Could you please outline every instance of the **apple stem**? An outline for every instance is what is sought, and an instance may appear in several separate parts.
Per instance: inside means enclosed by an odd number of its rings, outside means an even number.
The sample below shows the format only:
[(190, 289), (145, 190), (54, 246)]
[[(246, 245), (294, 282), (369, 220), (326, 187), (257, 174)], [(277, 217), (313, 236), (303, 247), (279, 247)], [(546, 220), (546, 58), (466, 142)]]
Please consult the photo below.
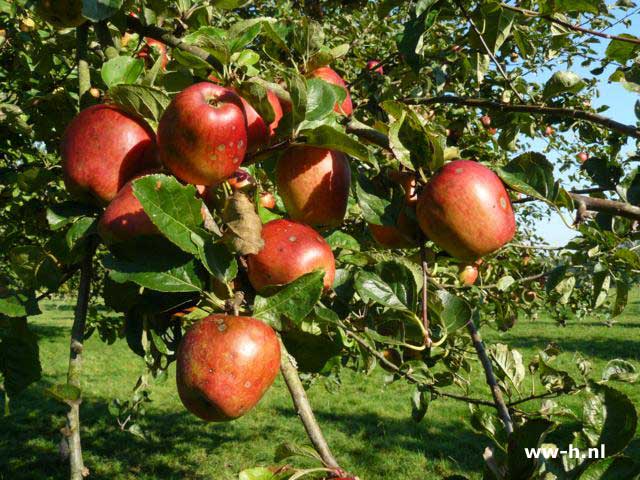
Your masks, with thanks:
[(490, 387), (496, 408), (508, 435), (513, 434), (513, 422), (510, 415), (494, 373), (491, 362), (487, 354), (484, 344), (473, 320), (474, 319), (470, 319), (467, 325), (473, 343), (484, 370), (487, 383)]
[(420, 253), (423, 279), (422, 296), (422, 322), (424, 337), (424, 344), (427, 348), (431, 347), (432, 343), (430, 336), (429, 329), (428, 306), (428, 263), (426, 258), (425, 241), (424, 236), (421, 235)]
[[(80, 281), (77, 300), (71, 333), (69, 362), (67, 378), (67, 384), (81, 390), (80, 374), (81, 376), (83, 346), (93, 270), (93, 257), (97, 244), (92, 238), (89, 248), (80, 268)], [(81, 446), (80, 423), (80, 408), (81, 398), (73, 401), (67, 401), (69, 409), (67, 413), (66, 426), (63, 430), (66, 437), (62, 440), (67, 442), (69, 455), (70, 469), (70, 480), (81, 480), (86, 476), (88, 471), (84, 465)]]
[(315, 417), (304, 388), (300, 380), (297, 368), (281, 340), (282, 359), (281, 360), (281, 372), (291, 396), (295, 407), (310, 440), (325, 466), (334, 469), (339, 469), (340, 467), (332, 453)]

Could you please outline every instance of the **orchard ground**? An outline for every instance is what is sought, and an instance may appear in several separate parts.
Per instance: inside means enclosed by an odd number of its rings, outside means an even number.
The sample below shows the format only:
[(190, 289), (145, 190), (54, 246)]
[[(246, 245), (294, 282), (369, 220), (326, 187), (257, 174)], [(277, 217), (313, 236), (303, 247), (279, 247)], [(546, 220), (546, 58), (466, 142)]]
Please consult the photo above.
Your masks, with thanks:
[[(307, 439), (291, 405), (290, 397), (280, 377), (255, 410), (236, 421), (224, 424), (208, 424), (185, 412), (176, 392), (173, 364), (166, 382), (153, 388), (147, 414), (140, 424), (149, 438), (144, 440), (122, 431), (107, 410), (111, 398), (129, 399), (133, 384), (143, 369), (142, 360), (130, 351), (123, 339), (110, 348), (98, 339), (96, 334), (86, 343), (83, 379), (85, 398), (82, 406), (83, 446), (85, 458), (93, 479), (236, 479), (239, 471), (258, 465), (272, 465), (275, 447), (285, 441), (304, 443)], [(423, 423), (417, 424), (410, 419), (410, 388), (405, 382), (384, 386), (384, 372), (379, 368), (367, 378), (346, 372), (340, 390), (332, 395), (319, 383), (309, 390), (310, 399), (330, 443), (343, 465), (364, 479), (435, 479), (457, 473), (479, 480), (486, 439), (471, 430), (466, 404), (449, 400), (433, 402)], [(43, 393), (45, 387), (65, 380), (68, 360), (67, 354), (73, 306), (66, 302), (47, 302), (45, 313), (29, 322), (39, 337), (44, 378), (17, 398), (11, 406), (11, 416), (0, 419), (0, 480), (64, 478), (69, 465), (60, 459), (58, 448), (65, 407)], [(638, 364), (640, 360), (640, 291), (636, 291), (628, 307), (611, 328), (598, 319), (571, 322), (563, 329), (548, 318), (522, 319), (510, 332), (500, 333), (485, 326), (481, 332), (489, 343), (504, 342), (521, 351), (527, 364), (539, 349), (554, 341), (564, 350), (559, 366), (576, 371), (573, 353), (580, 352), (592, 357), (596, 373), (611, 359), (624, 358)], [(475, 378), (473, 397), (489, 396), (478, 362), (473, 365)], [(619, 382), (616, 386), (640, 405), (640, 387)], [(637, 433), (629, 454), (640, 455), (640, 437)], [(568, 406), (579, 408), (578, 398), (565, 398)]]

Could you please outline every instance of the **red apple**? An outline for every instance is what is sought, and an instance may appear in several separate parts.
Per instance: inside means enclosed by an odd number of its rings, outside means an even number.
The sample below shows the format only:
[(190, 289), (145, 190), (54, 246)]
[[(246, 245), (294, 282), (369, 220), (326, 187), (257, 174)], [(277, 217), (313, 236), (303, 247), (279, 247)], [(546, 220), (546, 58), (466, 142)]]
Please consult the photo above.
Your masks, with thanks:
[(270, 141), (270, 139), (274, 137), (276, 129), (283, 116), (283, 110), (277, 96), (273, 91), (269, 90), (267, 94), (267, 98), (273, 109), (275, 114), (274, 119), (268, 126), (263, 119), (257, 112), (245, 99), (241, 97), (247, 121), (248, 151), (252, 152), (268, 145)]
[(98, 224), (98, 232), (105, 242), (109, 244), (125, 241), (141, 236), (147, 236), (156, 235), (160, 233), (156, 227), (145, 212), (141, 204), (133, 193), (132, 180), (125, 185), (107, 207), (103, 213)]
[(275, 208), (276, 204), (276, 200), (273, 194), (269, 192), (263, 192), (260, 196), (260, 205), (264, 208), (268, 209), (272, 209)]
[(234, 191), (241, 190), (248, 190), (254, 188), (256, 184), (255, 180), (246, 170), (242, 169), (238, 169), (226, 180)]
[(482, 125), (486, 128), (489, 128), (491, 125), (491, 118), (489, 115), (485, 115), (481, 117), (481, 121)]
[(191, 184), (213, 185), (227, 178), (237, 169), (244, 159), (247, 147), (247, 129), (243, 106), (240, 97), (229, 89), (207, 82), (201, 82), (186, 88), (174, 98), (160, 119), (158, 130), (158, 141), (160, 157), (165, 166), (178, 178)]
[(367, 70), (369, 70), (377, 73), (381, 75), (385, 75), (384, 74), (383, 66), (381, 66), (379, 61), (375, 60), (371, 60), (367, 62)]
[(36, 9), (39, 16), (56, 28), (62, 29), (64, 28), (77, 27), (85, 22), (86, 18), (82, 16), (82, 12), (83, 0), (38, 0)]
[(585, 163), (589, 158), (589, 156), (587, 152), (583, 151), (577, 155), (577, 159), (578, 159), (580, 163)]
[(230, 316), (218, 314), (209, 316), (199, 321), (189, 329), (180, 344), (177, 355), (176, 378), (179, 395), (185, 407), (192, 413), (206, 421), (228, 421), (242, 416), (254, 407), (273, 383), (279, 371), (281, 354), (279, 340), (272, 328), (259, 320), (249, 317)]
[(447, 164), (438, 171), (427, 184), (419, 198), (416, 213), (420, 226), (425, 234), (440, 247), (456, 258), (473, 261), (500, 248), (512, 239), (515, 232), (515, 219), (508, 193), (500, 179), (494, 172), (477, 162), (465, 160), (457, 160)]
[(405, 194), (405, 200), (407, 205), (414, 208), (417, 203), (416, 180), (415, 174), (408, 172), (393, 171), (389, 173), (389, 178), (402, 186), (404, 190)]
[(550, 126), (546, 126), (544, 133), (544, 136), (547, 137), (553, 136), (553, 135), (555, 132), (555, 130)]
[(488, 135), (492, 135), (492, 136), (496, 134), (498, 130), (494, 127), (491, 127), (487, 129), (487, 132), (490, 134)]
[(262, 291), (268, 287), (288, 284), (305, 274), (320, 268), (325, 271), (324, 282), (325, 291), (330, 289), (333, 284), (335, 273), (335, 260), (329, 244), (312, 228), (303, 224), (282, 219), (270, 221), (262, 227), (262, 237), (265, 247), (257, 254), (247, 256), (248, 274), (250, 282), (257, 291)]
[(287, 150), (278, 162), (276, 172), (276, 181), (278, 189), (290, 218), (312, 225), (331, 226), (337, 226), (341, 224), (345, 216), (350, 189), (351, 173), (349, 163), (345, 155), (339, 152), (321, 148), (303, 146), (291, 148)]
[(334, 108), (335, 112), (350, 116), (353, 111), (352, 103), (349, 91), (345, 82), (339, 74), (329, 67), (325, 66), (326, 67), (321, 67), (309, 73), (311, 77), (318, 78), (332, 84), (342, 87), (346, 93), (346, 97), (341, 105), (336, 104)]
[(368, 224), (368, 227), (374, 240), (381, 246), (385, 248), (393, 249), (412, 248), (418, 246), (419, 229), (418, 225), (409, 217), (403, 212), (398, 217), (397, 225), (384, 225)]
[(463, 48), (459, 45), (453, 45), (451, 48), (451, 50), (455, 53), (457, 53)]
[(466, 265), (460, 267), (459, 274), (459, 279), (462, 284), (466, 286), (470, 286), (474, 284), (477, 279), (478, 275), (478, 270), (477, 266), (473, 265)]
[[(146, 62), (151, 60), (150, 53), (150, 49), (153, 48), (157, 50), (161, 58), (161, 67), (164, 72), (168, 63), (167, 47), (164, 43), (154, 39), (145, 37), (144, 41), (146, 45), (143, 46), (137, 54), (137, 58), (143, 59)], [(149, 66), (149, 67), (153, 65), (151, 61)]]
[(125, 183), (141, 172), (158, 166), (155, 145), (155, 136), (148, 124), (141, 119), (111, 105), (95, 105), (80, 112), (68, 126), (63, 136), (61, 147), (63, 173), (66, 186), (70, 193), (78, 198), (92, 201), (99, 204), (105, 204), (112, 200)]

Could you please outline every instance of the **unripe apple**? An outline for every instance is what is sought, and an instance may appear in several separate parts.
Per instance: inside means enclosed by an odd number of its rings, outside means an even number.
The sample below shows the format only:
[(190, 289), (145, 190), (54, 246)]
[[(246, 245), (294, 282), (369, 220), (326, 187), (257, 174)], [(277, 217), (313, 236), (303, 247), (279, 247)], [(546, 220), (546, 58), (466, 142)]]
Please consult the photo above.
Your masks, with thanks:
[(483, 115), (480, 120), (483, 126), (488, 129), (491, 125), (491, 117), (488, 115)]
[(478, 270), (477, 266), (473, 265), (466, 265), (460, 267), (459, 274), (458, 278), (463, 285), (467, 286), (471, 286), (476, 282), (478, 275)]
[(147, 236), (158, 235), (160, 232), (147, 215), (138, 199), (135, 196), (133, 191), (132, 180), (123, 187), (109, 204), (103, 213), (98, 224), (98, 233), (107, 244), (113, 244), (119, 242), (127, 241), (142, 236)]
[(345, 216), (350, 189), (351, 173), (349, 163), (345, 155), (339, 152), (322, 148), (303, 146), (288, 149), (277, 163), (276, 176), (276, 184), (288, 214), (292, 219), (312, 225), (334, 227), (341, 224)]
[(384, 75), (384, 72), (383, 67), (378, 60), (369, 60), (367, 63), (367, 70), (368, 70), (372, 71), (381, 75)]
[(267, 98), (273, 109), (275, 116), (273, 121), (268, 126), (258, 113), (244, 98), (240, 97), (243, 105), (247, 121), (248, 151), (253, 152), (268, 145), (274, 136), (279, 123), (283, 116), (283, 110), (277, 95), (270, 89), (267, 93)]
[(217, 314), (209, 316), (195, 323), (187, 332), (181, 342), (177, 353), (176, 380), (179, 395), (184, 405), (190, 412), (206, 421), (228, 421), (242, 416), (254, 407), (273, 383), (279, 371), (281, 355), (279, 340), (272, 328), (259, 320), (251, 317), (230, 316)]
[(262, 229), (263, 249), (257, 254), (247, 256), (248, 274), (251, 284), (258, 292), (263, 291), (268, 287), (284, 285), (292, 282), (301, 276), (317, 269), (325, 270), (324, 283), (325, 290), (330, 289), (333, 284), (335, 273), (335, 260), (329, 244), (312, 228), (303, 224), (282, 219), (278, 219), (265, 224)]
[(243, 106), (240, 97), (229, 89), (207, 82), (201, 82), (186, 88), (174, 98), (160, 119), (158, 130), (158, 143), (161, 162), (179, 179), (192, 184), (213, 185), (229, 177), (240, 165), (244, 159), (247, 147), (247, 129)]
[(154, 132), (145, 121), (122, 110), (115, 106), (102, 104), (90, 107), (80, 112), (67, 127), (63, 137), (61, 147), (63, 174), (66, 187), (72, 195), (82, 200), (88, 200), (101, 205), (110, 202), (124, 185), (128, 181), (138, 174), (158, 166)]
[(60, 29), (65, 28), (76, 27), (84, 23), (86, 20), (82, 15), (83, 0), (39, 0), (36, 9), (39, 16), (56, 28)]
[(498, 249), (510, 241), (515, 233), (515, 219), (508, 193), (499, 177), (491, 170), (477, 162), (465, 160), (456, 160), (445, 165), (434, 175), (423, 190), (418, 200), (416, 215), (423, 232), (441, 248), (457, 259), (473, 261)]
[(243, 190), (249, 190), (255, 188), (256, 184), (255, 180), (246, 170), (242, 169), (238, 169), (226, 180), (234, 191)]
[(272, 209), (275, 208), (276, 204), (276, 200), (273, 194), (269, 192), (263, 192), (260, 196), (260, 205), (264, 208), (268, 209)]
[(579, 153), (576, 158), (578, 159), (580, 163), (585, 163), (589, 158), (589, 156), (587, 152), (583, 151)]
[(321, 67), (309, 73), (311, 77), (318, 78), (332, 84), (342, 87), (346, 93), (346, 97), (341, 105), (336, 104), (334, 108), (335, 112), (350, 116), (353, 111), (352, 103), (349, 91), (345, 82), (339, 74), (329, 67), (325, 66), (326, 67)]

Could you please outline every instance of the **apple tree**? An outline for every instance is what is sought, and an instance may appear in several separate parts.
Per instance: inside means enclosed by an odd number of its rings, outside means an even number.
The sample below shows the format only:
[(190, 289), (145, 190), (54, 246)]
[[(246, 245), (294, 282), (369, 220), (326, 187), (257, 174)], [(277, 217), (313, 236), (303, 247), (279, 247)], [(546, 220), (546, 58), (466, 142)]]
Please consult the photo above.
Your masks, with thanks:
[[(485, 345), (479, 331), (487, 323), (503, 330), (517, 328), (517, 319), (546, 311), (560, 324), (594, 314), (611, 320), (623, 311), (639, 273), (640, 180), (635, 168), (640, 127), (616, 121), (606, 109), (590, 105), (605, 80), (640, 93), (640, 38), (630, 34), (612, 36), (606, 32), (639, 12), (634, 2), (535, 0), (520, 2), (436, 0), (315, 0), (246, 2), (237, 0), (63, 0), (0, 0), (0, 134), (2, 246), (0, 297), (0, 383), (6, 406), (41, 375), (37, 341), (28, 324), (40, 301), (59, 291), (78, 297), (70, 341), (68, 382), (51, 387), (49, 393), (68, 405), (67, 426), (63, 432), (72, 480), (90, 474), (82, 458), (80, 417), (83, 341), (95, 331), (109, 344), (121, 335), (147, 365), (130, 401), (114, 400), (111, 410), (122, 428), (141, 435), (136, 419), (153, 387), (175, 360), (178, 392), (194, 421), (230, 421), (252, 409), (281, 372), (313, 448), (289, 444), (277, 448), (275, 468), (258, 467), (241, 473), (243, 479), (355, 478), (328, 446), (304, 391), (311, 383), (335, 381), (345, 368), (367, 375), (379, 366), (388, 372), (387, 381), (412, 384), (412, 417), (419, 423), (444, 397), (469, 404), (471, 427), (487, 436), (484, 479), (633, 478), (640, 472), (640, 462), (624, 454), (638, 427), (636, 407), (614, 384), (638, 380), (634, 365), (618, 358), (596, 373), (587, 357), (578, 358), (578, 377), (557, 367), (558, 346), (549, 345), (527, 366), (518, 350), (504, 344)], [(523, 450), (544, 444), (606, 446), (607, 460), (528, 459)], [(541, 220), (557, 212), (577, 235), (563, 247), (547, 247), (536, 230)], [(484, 398), (470, 394), (469, 373), (476, 364), (483, 368), (487, 384)], [(319, 467), (306, 471), (283, 462), (298, 455), (315, 457)], [(582, 415), (569, 413), (563, 402), (568, 395), (582, 399)], [(118, 323), (92, 308), (102, 302), (119, 317)], [(528, 395), (521, 386), (539, 381), (544, 390)]]

